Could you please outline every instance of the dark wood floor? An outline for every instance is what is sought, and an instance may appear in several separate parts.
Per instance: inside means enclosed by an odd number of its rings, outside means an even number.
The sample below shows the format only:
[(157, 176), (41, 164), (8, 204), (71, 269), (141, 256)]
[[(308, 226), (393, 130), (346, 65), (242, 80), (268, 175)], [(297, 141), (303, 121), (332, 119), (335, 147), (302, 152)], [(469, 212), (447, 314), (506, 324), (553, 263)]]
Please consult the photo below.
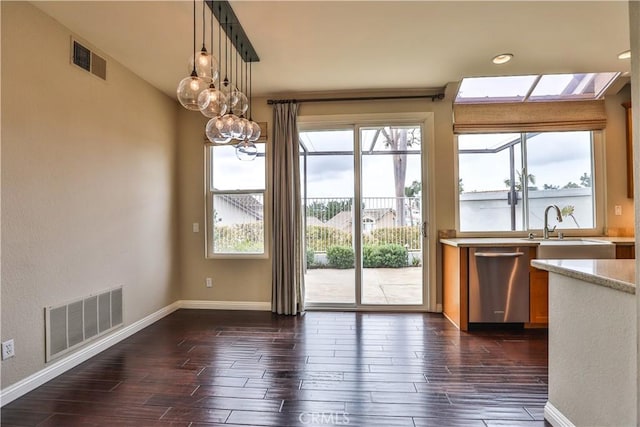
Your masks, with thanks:
[(272, 426), (309, 425), (396, 426), (544, 426), (543, 407), (547, 399), (547, 336), (545, 331), (479, 332), (461, 333), (439, 314), (413, 314), (310, 312), (298, 318), (278, 316), (263, 312), (180, 310), (1, 409), (2, 426), (208, 426), (215, 425)]

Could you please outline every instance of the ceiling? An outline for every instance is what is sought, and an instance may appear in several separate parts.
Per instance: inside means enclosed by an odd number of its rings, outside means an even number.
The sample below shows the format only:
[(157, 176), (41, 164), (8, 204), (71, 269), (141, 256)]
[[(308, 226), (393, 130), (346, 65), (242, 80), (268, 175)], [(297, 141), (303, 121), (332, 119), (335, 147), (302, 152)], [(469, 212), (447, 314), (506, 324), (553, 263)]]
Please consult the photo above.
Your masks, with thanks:
[[(480, 76), (576, 72), (630, 71), (630, 60), (617, 60), (617, 53), (629, 49), (628, 6), (627, 1), (532, 1), (467, 1), (233, 1), (232, 6), (261, 59), (253, 67), (253, 95), (279, 95), (303, 92), (385, 90), (437, 88), (467, 76)], [(47, 1), (32, 3), (77, 34), (97, 51), (110, 56), (173, 98), (178, 81), (189, 74), (188, 61), (192, 47), (192, 1)], [(493, 65), (490, 58), (506, 51), (515, 55), (511, 62), (503, 65)]]

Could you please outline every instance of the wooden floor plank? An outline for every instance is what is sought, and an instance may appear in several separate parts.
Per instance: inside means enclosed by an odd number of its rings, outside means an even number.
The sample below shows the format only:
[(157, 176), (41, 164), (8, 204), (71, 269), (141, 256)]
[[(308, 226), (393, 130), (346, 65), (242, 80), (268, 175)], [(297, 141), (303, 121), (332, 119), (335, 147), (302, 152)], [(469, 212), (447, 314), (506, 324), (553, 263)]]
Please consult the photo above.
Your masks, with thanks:
[(543, 409), (547, 399), (547, 335), (545, 330), (521, 330), (460, 332), (440, 315), (420, 313), (309, 312), (299, 317), (279, 316), (266, 312), (179, 310), (1, 409), (2, 426), (74, 426), (79, 425), (114, 426), (288, 426), (313, 425), (482, 427), (489, 426), (544, 426)]

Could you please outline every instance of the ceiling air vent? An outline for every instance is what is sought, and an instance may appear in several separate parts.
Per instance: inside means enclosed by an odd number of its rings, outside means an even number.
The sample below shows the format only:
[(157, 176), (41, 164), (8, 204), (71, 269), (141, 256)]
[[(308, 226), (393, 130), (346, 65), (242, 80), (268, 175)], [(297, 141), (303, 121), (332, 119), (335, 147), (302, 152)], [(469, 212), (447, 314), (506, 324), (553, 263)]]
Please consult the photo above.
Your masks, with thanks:
[(72, 40), (72, 62), (76, 65), (85, 70), (88, 71), (106, 81), (106, 60), (75, 40)]

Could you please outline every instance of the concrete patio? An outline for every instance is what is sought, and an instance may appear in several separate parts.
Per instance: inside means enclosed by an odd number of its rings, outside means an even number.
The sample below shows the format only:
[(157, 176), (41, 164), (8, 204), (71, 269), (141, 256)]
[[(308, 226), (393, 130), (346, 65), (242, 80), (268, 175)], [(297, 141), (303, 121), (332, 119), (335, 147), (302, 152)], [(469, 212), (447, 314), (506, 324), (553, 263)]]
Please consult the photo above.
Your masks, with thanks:
[[(369, 268), (363, 269), (363, 279), (362, 304), (405, 305), (417, 305), (422, 304), (422, 267), (406, 267), (404, 268)], [(305, 275), (306, 303), (355, 303), (355, 269), (308, 269)]]

